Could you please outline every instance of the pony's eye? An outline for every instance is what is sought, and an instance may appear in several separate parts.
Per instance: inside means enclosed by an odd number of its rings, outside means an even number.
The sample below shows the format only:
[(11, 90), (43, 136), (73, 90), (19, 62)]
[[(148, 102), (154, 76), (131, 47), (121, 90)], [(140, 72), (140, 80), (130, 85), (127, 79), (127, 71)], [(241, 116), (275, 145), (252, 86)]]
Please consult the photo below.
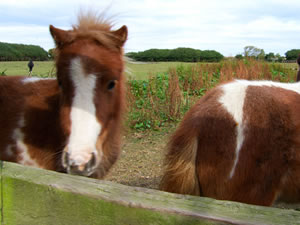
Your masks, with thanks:
[(111, 81), (110, 80), (107, 86), (107, 89), (110, 90), (111, 90), (115, 87), (116, 81), (114, 80)]

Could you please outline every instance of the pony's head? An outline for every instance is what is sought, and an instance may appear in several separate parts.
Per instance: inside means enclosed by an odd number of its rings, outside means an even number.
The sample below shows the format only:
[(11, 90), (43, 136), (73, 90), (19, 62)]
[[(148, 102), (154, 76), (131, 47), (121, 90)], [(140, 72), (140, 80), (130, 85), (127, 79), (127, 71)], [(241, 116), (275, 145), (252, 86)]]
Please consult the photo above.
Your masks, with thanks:
[(122, 108), (123, 99), (123, 72), (124, 68), (123, 51), (123, 46), (127, 38), (127, 27), (123, 26), (117, 30), (112, 30), (111, 24), (96, 16), (90, 15), (80, 16), (78, 24), (73, 26), (73, 30), (62, 30), (50, 25), (50, 32), (56, 44), (56, 57), (57, 81), (60, 88), (60, 119), (66, 141), (62, 156), (62, 163), (68, 173), (86, 176), (94, 176), (99, 178), (103, 177), (111, 165), (116, 160), (119, 149), (119, 138), (120, 116)]

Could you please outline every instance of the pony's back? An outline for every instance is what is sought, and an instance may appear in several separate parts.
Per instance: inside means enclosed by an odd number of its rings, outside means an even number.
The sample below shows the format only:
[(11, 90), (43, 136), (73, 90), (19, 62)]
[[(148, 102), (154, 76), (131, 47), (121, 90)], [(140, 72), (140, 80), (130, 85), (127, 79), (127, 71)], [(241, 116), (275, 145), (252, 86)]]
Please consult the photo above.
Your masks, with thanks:
[[(58, 120), (59, 117), (58, 112), (58, 86), (56, 80), (50, 79), (27, 78), (23, 77), (12, 76), (10, 77), (0, 77), (0, 125), (0, 159), (8, 161), (17, 162), (26, 165), (34, 166), (50, 169), (57, 169), (57, 165), (50, 163), (52, 157), (48, 157), (47, 150), (50, 148), (58, 150), (58, 145), (61, 145), (61, 138), (58, 136), (54, 144), (53, 135), (60, 135)], [(36, 159), (41, 162), (39, 165), (35, 165), (36, 163), (32, 160), (30, 158), (25, 151), (25, 142), (32, 146), (38, 146), (46, 151), (45, 152), (36, 150), (36, 154), (40, 154), (40, 160)], [(51, 134), (52, 138), (49, 138), (49, 134)]]
[(165, 172), (161, 184), (161, 190), (185, 194), (192, 194), (261, 205), (270, 205), (279, 198), (286, 201), (300, 201), (300, 143), (300, 116), (300, 84), (285, 84), (263, 81), (259, 82), (239, 81), (234, 81), (215, 88), (199, 100), (187, 114), (170, 141), (165, 161)]

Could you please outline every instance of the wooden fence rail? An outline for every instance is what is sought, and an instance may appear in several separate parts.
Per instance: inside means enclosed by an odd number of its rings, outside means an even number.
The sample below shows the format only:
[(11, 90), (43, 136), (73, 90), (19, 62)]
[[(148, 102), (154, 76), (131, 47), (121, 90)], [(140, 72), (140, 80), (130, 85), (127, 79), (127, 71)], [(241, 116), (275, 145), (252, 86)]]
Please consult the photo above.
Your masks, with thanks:
[(106, 181), (101, 181), (78, 176), (74, 176), (38, 169), (26, 167), (16, 164), (0, 161), (0, 200), (1, 212), (0, 217), (1, 225), (99, 225), (133, 225), (178, 224), (182, 225), (189, 224), (291, 224), (300, 224), (300, 211), (292, 210), (256, 206), (226, 201), (219, 201), (213, 199), (179, 195), (141, 188), (130, 187)]

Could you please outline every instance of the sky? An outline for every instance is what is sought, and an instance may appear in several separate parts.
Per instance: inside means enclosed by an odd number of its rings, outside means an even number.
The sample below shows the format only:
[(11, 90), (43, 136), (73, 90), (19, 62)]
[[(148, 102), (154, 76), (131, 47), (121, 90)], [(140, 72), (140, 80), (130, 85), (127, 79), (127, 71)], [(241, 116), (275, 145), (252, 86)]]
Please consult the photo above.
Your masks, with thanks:
[(215, 50), (226, 56), (233, 56), (243, 53), (244, 46), (254, 46), (263, 50), (267, 53), (272, 52), (276, 54), (284, 55), (290, 49), (300, 49), (300, 0), (230, 0), (224, 1), (214, 0), (98, 0), (0, 0), (0, 42), (17, 43), (38, 45), (47, 50), (55, 46), (49, 32), (49, 24), (62, 29), (71, 29), (72, 24), (76, 23), (77, 14), (82, 10), (91, 10), (104, 13), (107, 18), (112, 18), (115, 30), (124, 25), (128, 26), (129, 36), (125, 48), (125, 52), (137, 52), (153, 48), (164, 49), (172, 49), (180, 47), (187, 47), (204, 50)]

